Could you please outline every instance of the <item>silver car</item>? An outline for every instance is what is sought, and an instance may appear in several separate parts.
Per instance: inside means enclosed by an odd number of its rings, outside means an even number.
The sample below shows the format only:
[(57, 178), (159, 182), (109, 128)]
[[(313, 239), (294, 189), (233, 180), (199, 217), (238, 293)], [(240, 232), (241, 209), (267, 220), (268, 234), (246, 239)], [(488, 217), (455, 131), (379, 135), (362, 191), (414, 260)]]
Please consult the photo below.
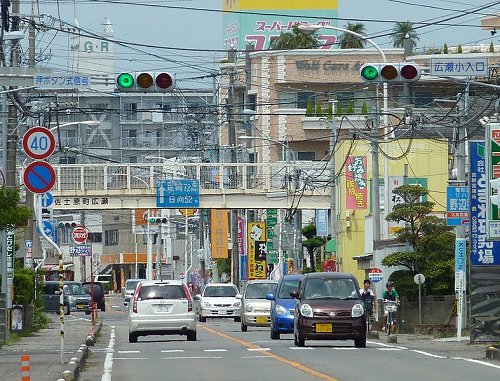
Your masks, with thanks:
[(128, 306), (130, 301), (132, 298), (134, 294), (134, 292), (137, 286), (141, 281), (145, 281), (145, 279), (141, 279), (137, 278), (139, 279), (129, 279), (126, 281), (123, 293), (124, 299), (124, 305)]
[(198, 301), (198, 306), (199, 322), (205, 322), (207, 318), (233, 318), (235, 322), (240, 322), (240, 302), (237, 296), (241, 297), (236, 286), (230, 283), (215, 283), (213, 284), (208, 284), (203, 291), (202, 295), (198, 295), (194, 298)]
[(171, 334), (186, 335), (188, 341), (196, 341), (196, 318), (190, 293), (186, 285), (177, 280), (170, 280), (168, 281), (144, 281), (140, 283), (135, 291), (129, 310), (128, 322), (129, 324), (129, 342), (133, 343), (137, 342), (139, 336), (156, 335), (167, 335)]
[(271, 302), (265, 298), (267, 294), (275, 294), (278, 283), (278, 281), (272, 280), (252, 280), (247, 283), (244, 293), (241, 297), (241, 331), (246, 332), (248, 326), (252, 326), (265, 327), (270, 325), (270, 312)]

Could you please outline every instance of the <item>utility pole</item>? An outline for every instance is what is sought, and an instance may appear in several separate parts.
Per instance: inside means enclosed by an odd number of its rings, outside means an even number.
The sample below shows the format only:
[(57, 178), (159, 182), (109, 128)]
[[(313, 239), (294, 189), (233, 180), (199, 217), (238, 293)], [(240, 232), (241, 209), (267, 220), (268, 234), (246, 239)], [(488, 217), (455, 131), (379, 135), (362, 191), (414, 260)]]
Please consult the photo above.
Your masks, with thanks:
[(330, 139), (331, 170), (330, 199), (330, 229), (331, 239), (335, 240), (335, 249), (336, 265), (338, 262), (338, 257), (339, 259), (338, 250), (339, 246), (337, 240), (337, 216), (336, 193), (336, 166), (335, 149), (337, 141), (337, 129), (335, 117), (336, 113), (337, 100), (334, 100), (331, 102), (332, 106), (332, 120), (331, 127), (332, 129)]
[[(379, 181), (380, 177), (379, 170), (379, 159), (378, 155), (379, 145), (378, 141), (379, 137), (380, 115), (378, 102), (377, 104), (376, 120), (372, 128), (372, 140), (371, 145), (372, 167), (372, 201), (373, 235), (373, 241), (374, 243), (380, 240), (380, 206)], [(377, 83), (377, 99), (379, 93), (380, 85)], [(383, 111), (387, 113), (387, 110)], [(375, 252), (375, 247), (373, 249)]]

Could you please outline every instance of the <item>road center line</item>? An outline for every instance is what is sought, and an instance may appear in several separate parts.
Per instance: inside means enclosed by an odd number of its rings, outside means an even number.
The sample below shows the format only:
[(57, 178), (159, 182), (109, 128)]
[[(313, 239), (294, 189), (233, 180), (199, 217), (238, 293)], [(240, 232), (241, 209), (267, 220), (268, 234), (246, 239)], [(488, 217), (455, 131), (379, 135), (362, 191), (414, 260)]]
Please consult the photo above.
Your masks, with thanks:
[[(275, 354), (271, 352), (262, 352), (262, 353), (279, 361), (289, 365), (303, 372), (316, 377), (319, 379), (326, 381), (340, 381), (337, 379), (322, 373), (318, 372), (299, 363), (285, 358), (281, 356)], [(237, 343), (247, 348), (254, 349), (261, 348), (247, 341), (242, 340), (223, 333), (210, 328), (205, 325), (201, 325), (201, 328), (209, 332), (217, 335), (226, 339)]]
[(444, 356), (436, 355), (428, 352), (417, 350), (410, 350), (410, 351), (424, 355), (431, 357), (445, 359), (448, 357)]

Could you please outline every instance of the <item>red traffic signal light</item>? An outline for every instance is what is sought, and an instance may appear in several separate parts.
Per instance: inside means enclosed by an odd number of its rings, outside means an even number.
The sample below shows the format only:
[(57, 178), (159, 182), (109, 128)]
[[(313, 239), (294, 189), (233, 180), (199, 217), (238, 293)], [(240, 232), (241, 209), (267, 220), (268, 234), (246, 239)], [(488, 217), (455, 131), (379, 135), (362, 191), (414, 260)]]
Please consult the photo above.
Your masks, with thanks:
[(363, 65), (360, 70), (360, 74), (363, 80), (369, 82), (416, 82), (421, 76), (421, 68), (416, 64), (408, 62), (403, 62), (401, 63), (371, 63)]
[(68, 222), (70, 221), (62, 221), (58, 223), (58, 225), (61, 229), (62, 228), (72, 229), (78, 226), (78, 225), (79, 224), (74, 221)]
[(122, 73), (117, 76), (116, 81), (117, 89), (122, 92), (171, 92), (173, 89), (175, 84), (175, 80), (173, 76), (166, 72), (137, 72), (133, 73)]

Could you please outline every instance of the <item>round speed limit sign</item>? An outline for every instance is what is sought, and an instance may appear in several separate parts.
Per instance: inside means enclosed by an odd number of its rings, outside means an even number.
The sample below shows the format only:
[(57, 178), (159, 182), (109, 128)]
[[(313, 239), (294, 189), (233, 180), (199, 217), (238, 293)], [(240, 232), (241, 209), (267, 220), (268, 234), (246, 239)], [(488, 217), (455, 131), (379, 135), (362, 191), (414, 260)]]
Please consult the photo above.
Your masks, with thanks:
[(55, 140), (54, 136), (50, 130), (44, 127), (32, 127), (27, 131), (23, 137), (23, 148), (26, 154), (31, 158), (36, 160), (40, 160), (45, 159), (52, 155), (56, 147)]

